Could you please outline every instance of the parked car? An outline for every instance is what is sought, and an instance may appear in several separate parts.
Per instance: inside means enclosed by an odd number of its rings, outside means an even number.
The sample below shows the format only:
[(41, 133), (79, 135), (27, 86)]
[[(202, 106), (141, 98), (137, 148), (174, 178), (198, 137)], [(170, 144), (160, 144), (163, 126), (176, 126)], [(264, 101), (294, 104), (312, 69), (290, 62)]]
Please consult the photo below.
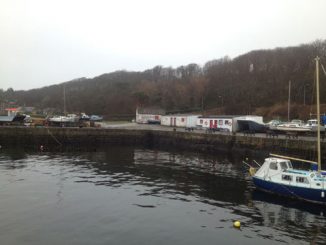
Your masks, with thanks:
[(103, 117), (96, 115), (91, 115), (90, 117), (90, 121), (102, 121), (103, 119)]
[(267, 123), (266, 124), (267, 127), (271, 129), (272, 129), (277, 126), (283, 123), (282, 121), (275, 119), (272, 120)]

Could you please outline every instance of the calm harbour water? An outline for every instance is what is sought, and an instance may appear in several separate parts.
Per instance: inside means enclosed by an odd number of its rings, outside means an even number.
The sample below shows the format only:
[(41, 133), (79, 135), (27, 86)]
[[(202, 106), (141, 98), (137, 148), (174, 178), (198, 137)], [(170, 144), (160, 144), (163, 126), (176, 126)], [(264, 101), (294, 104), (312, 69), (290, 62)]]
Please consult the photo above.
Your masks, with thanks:
[[(110, 147), (94, 152), (62, 152), (58, 153), (40, 152), (29, 152), (0, 149), (0, 240), (2, 244), (121, 244), (250, 244), (324, 244), (326, 237), (326, 210), (322, 207), (286, 200), (255, 191), (249, 179), (240, 157), (229, 155), (208, 156), (186, 152), (171, 152), (128, 147)], [(242, 224), (241, 229), (232, 228), (233, 220), (240, 220)]]

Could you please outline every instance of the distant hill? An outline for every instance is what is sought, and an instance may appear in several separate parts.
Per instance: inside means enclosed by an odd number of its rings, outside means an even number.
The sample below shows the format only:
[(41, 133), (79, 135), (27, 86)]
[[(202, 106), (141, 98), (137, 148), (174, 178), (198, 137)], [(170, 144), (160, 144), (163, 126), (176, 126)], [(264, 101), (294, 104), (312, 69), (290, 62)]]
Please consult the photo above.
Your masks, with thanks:
[[(63, 86), (65, 86), (67, 111), (72, 112), (85, 112), (89, 114), (94, 114), (122, 116), (134, 114), (136, 106), (156, 106), (161, 107), (168, 111), (196, 111), (207, 110), (230, 114), (238, 114), (259, 113), (270, 116), (282, 116), (288, 97), (288, 83), (290, 79), (292, 84), (291, 95), (291, 101), (298, 106), (303, 104), (305, 90), (305, 103), (309, 105), (313, 103), (314, 86), (313, 82), (314, 70), (314, 57), (318, 54), (322, 59), (322, 63), (326, 64), (326, 40), (319, 40), (312, 43), (294, 47), (278, 48), (270, 50), (258, 50), (250, 52), (232, 59), (225, 57), (207, 62), (202, 68), (196, 64), (190, 64), (176, 68), (157, 66), (151, 69), (141, 72), (118, 71), (98, 76), (91, 79), (81, 78), (60, 84), (26, 91), (0, 90), (1, 101), (15, 100), (17, 104), (45, 108), (53, 108), (59, 112), (63, 111)], [(322, 103), (326, 103), (326, 76), (321, 75), (321, 97)], [(294, 117), (302, 116), (299, 109)], [(275, 112), (271, 113), (273, 107)]]

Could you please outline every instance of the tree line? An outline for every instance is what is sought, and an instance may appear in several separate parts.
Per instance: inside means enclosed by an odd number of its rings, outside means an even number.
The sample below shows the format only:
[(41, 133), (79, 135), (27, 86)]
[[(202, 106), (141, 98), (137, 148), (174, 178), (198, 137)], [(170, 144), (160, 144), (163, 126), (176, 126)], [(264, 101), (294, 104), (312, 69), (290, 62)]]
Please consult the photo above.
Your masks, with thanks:
[[(54, 113), (63, 112), (63, 91), (65, 90), (67, 110), (72, 113), (83, 112), (90, 114), (98, 114), (106, 116), (115, 115), (134, 115), (137, 106), (146, 107), (159, 107), (171, 112), (197, 112), (227, 114), (259, 114), (270, 117), (284, 116), (288, 95), (288, 84), (291, 80), (291, 99), (294, 109), (294, 117), (302, 117), (301, 113), (306, 110), (307, 115), (309, 106), (314, 104), (314, 56), (320, 56), (322, 63), (326, 64), (326, 40), (318, 40), (311, 43), (293, 47), (279, 48), (268, 50), (255, 50), (232, 59), (226, 56), (219, 59), (209, 61), (204, 65), (190, 64), (176, 68), (159, 66), (140, 72), (118, 71), (91, 78), (80, 78), (60, 84), (26, 91), (0, 90), (0, 98), (2, 103), (11, 101), (19, 105), (33, 106), (41, 109), (52, 108)], [(321, 102), (326, 104), (326, 76), (321, 76)], [(306, 109), (301, 109), (304, 103)]]

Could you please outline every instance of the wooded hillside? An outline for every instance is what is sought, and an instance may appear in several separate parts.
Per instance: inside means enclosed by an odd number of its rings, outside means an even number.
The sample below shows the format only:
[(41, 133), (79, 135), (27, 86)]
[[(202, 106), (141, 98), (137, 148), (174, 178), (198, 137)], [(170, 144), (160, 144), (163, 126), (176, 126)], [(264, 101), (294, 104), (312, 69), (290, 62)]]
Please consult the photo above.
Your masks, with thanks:
[[(256, 50), (232, 59), (225, 57), (207, 62), (202, 68), (196, 64), (191, 64), (176, 68), (157, 66), (151, 69), (141, 72), (118, 71), (98, 76), (91, 79), (81, 78), (60, 84), (26, 91), (0, 90), (0, 100), (5, 101), (14, 101), (18, 105), (34, 106), (41, 108), (55, 108), (59, 112), (63, 112), (63, 87), (65, 85), (67, 110), (72, 113), (85, 112), (89, 114), (112, 115), (134, 115), (136, 106), (157, 106), (169, 111), (187, 112), (204, 110), (212, 113), (235, 114), (261, 114), (268, 117), (279, 116), (284, 116), (288, 95), (288, 84), (291, 79), (291, 99), (293, 106), (293, 117), (303, 117), (302, 112), (308, 113), (310, 106), (313, 102), (314, 82), (314, 57), (317, 55), (321, 57), (321, 61), (326, 67), (326, 40), (319, 41), (295, 47), (279, 48), (271, 50)], [(321, 102), (326, 104), (326, 77), (321, 71)], [(303, 108), (304, 100), (307, 106)]]

